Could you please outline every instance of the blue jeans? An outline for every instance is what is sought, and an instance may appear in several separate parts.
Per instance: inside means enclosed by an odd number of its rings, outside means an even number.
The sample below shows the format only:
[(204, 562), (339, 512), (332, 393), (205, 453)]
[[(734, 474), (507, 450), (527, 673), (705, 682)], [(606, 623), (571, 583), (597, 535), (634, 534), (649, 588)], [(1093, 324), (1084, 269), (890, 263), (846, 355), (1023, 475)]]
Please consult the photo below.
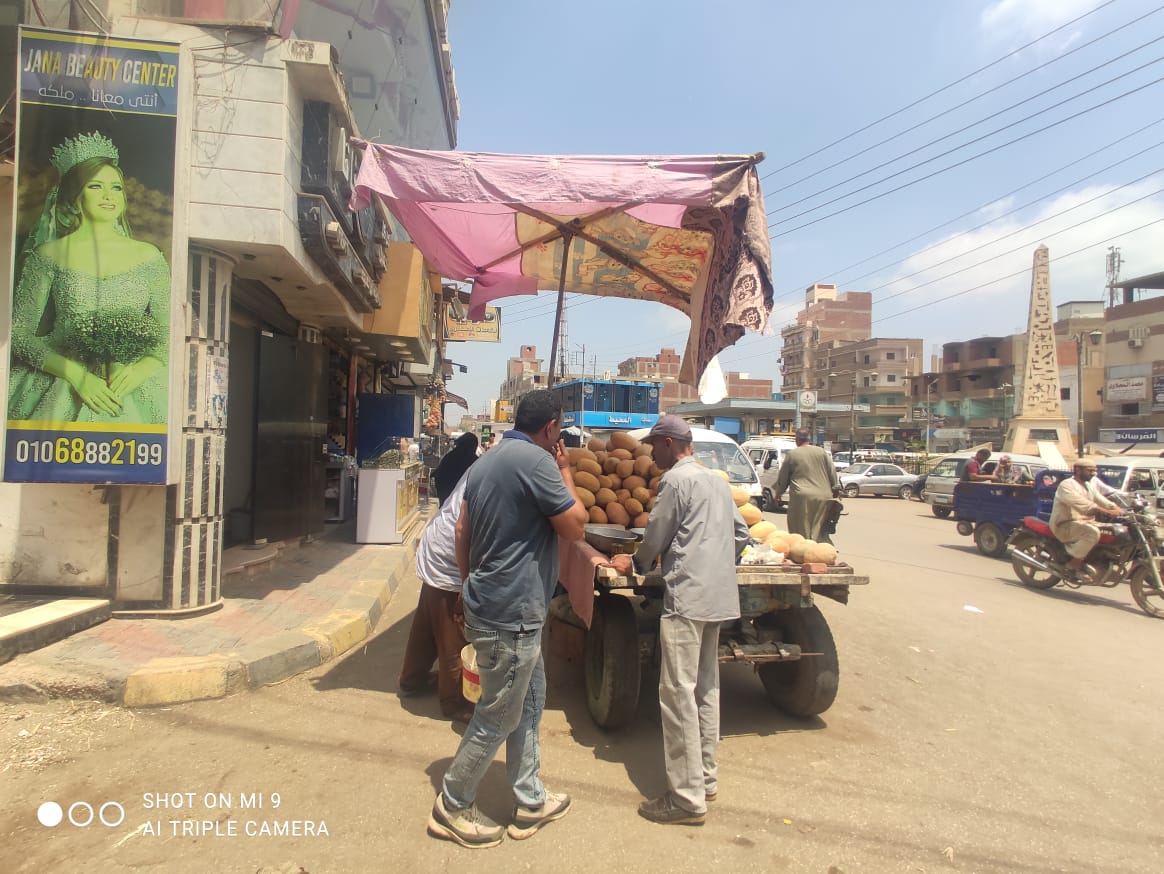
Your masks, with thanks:
[(459, 809), (474, 803), (480, 783), (502, 743), (506, 743), (507, 776), (517, 803), (530, 808), (538, 808), (545, 802), (545, 790), (539, 776), (540, 764), (539, 726), (545, 703), (546, 683), (541, 648), (541, 629), (514, 632), (473, 627), (467, 623), (464, 636), (476, 649), (481, 695), (452, 762), (443, 779), (442, 790), (447, 806)]

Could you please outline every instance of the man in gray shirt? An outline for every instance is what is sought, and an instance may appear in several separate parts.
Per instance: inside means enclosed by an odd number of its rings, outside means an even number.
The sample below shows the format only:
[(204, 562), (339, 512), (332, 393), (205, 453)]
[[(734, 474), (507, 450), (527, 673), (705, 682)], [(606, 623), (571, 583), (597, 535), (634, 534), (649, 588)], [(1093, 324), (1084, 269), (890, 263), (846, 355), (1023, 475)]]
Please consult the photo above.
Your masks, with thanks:
[(472, 849), (499, 845), (506, 830), (479, 812), (475, 802), (479, 785), (501, 745), (506, 745), (506, 768), (515, 803), (513, 820), (507, 831), (511, 838), (523, 839), (566, 814), (572, 801), (567, 794), (548, 792), (540, 779), (539, 729), (546, 692), (540, 636), (558, 574), (558, 537), (569, 541), (582, 539), (587, 513), (577, 494), (560, 434), (561, 407), (548, 390), (527, 393), (518, 406), (513, 430), (469, 469), (455, 535), (456, 561), (464, 586), (465, 636), (476, 652), (481, 695), (435, 801), (428, 823), (429, 833)]
[(610, 561), (621, 574), (646, 573), (659, 558), (666, 587), (660, 625), (661, 662), (659, 692), (668, 793), (638, 806), (642, 817), (664, 824), (703, 824), (708, 801), (715, 801), (718, 792), (716, 754), (719, 737), (719, 678), (718, 645), (720, 623), (740, 617), (739, 596), (735, 578), (735, 560), (748, 541), (748, 530), (733, 501), (728, 483), (694, 459), (691, 429), (679, 416), (662, 415), (643, 441), (652, 444), (655, 463), (666, 470), (640, 546), (634, 556), (616, 555)]
[(824, 448), (810, 444), (810, 431), (802, 429), (795, 433), (796, 448), (785, 454), (778, 473), (775, 496), (778, 501), (786, 490), (790, 495), (787, 519), (788, 531), (816, 541), (829, 541), (829, 536), (824, 530), (824, 524), (829, 505), (838, 486), (837, 474), (832, 459)]

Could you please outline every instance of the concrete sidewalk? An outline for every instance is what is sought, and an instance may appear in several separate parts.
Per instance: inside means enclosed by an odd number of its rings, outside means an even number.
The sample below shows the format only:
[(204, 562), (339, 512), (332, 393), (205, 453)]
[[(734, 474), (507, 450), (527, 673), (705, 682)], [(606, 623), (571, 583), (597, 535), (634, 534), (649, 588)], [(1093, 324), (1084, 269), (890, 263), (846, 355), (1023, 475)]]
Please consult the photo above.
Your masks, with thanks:
[(176, 619), (114, 618), (38, 650), (20, 655), (0, 667), (0, 698), (59, 697), (99, 699), (137, 707), (215, 698), (278, 682), (328, 661), (361, 644), (369, 635), (401, 582), (413, 573), (416, 544), (425, 519), (413, 526), (405, 543), (391, 546), (354, 544), (354, 523), (332, 527), (318, 540), (285, 549), (269, 567), (254, 574), (240, 573), (223, 578), (224, 606), (200, 617)]

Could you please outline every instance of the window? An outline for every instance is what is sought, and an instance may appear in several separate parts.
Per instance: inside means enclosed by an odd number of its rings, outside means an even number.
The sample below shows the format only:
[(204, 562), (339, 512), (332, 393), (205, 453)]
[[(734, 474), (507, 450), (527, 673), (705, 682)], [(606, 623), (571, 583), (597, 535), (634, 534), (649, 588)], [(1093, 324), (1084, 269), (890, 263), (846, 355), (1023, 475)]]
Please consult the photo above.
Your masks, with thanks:
[(886, 360), (896, 360), (896, 352), (886, 352)]
[(1137, 401), (1133, 403), (1125, 403), (1120, 405), (1120, 415), (1129, 416), (1136, 416), (1140, 415), (1140, 405)]
[(1071, 392), (1070, 387), (1061, 387), (1060, 392), (1060, 397), (1061, 401), (1069, 401), (1071, 398)]
[(870, 364), (871, 360), (870, 355), (866, 354), (863, 357), (863, 363), (866, 364)]
[(897, 377), (896, 374), (888, 374), (886, 377), (886, 382), (893, 383), (897, 381)]

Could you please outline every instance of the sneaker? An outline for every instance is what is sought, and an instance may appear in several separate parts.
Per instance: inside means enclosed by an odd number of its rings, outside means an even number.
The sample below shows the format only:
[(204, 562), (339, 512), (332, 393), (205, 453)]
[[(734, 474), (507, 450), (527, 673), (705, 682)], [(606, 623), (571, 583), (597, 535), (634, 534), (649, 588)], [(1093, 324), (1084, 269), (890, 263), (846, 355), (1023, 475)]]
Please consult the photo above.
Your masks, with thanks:
[(508, 836), (515, 840), (522, 840), (531, 836), (542, 826), (565, 816), (572, 804), (569, 794), (547, 792), (543, 804), (537, 808), (531, 808), (520, 805), (515, 806), (513, 822), (508, 828)]
[(504, 828), (479, 812), (475, 804), (462, 809), (450, 809), (446, 807), (442, 793), (438, 794), (428, 821), (427, 832), (435, 837), (453, 841), (464, 847), (473, 849), (493, 847), (501, 843), (504, 836)]
[(679, 806), (669, 793), (659, 798), (641, 803), (638, 808), (639, 815), (655, 823), (667, 824), (703, 825), (705, 820), (705, 813), (696, 813)]

